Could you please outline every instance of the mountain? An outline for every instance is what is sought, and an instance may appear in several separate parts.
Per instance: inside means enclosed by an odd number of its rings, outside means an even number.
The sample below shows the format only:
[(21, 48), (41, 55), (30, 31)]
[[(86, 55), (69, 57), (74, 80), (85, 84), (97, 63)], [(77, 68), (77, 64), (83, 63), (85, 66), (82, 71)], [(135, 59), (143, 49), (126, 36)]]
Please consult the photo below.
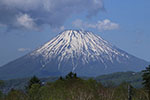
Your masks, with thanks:
[(36, 75), (40, 77), (54, 76), (65, 75), (71, 71), (75, 72), (80, 76), (96, 76), (108, 73), (110, 73), (122, 71), (139, 71), (143, 69), (149, 63), (141, 59), (135, 57), (118, 48), (114, 46), (97, 35), (90, 32), (79, 30), (66, 30), (39, 48), (28, 54), (9, 63), (1, 67), (0, 68), (0, 79), (20, 78), (25, 77)]

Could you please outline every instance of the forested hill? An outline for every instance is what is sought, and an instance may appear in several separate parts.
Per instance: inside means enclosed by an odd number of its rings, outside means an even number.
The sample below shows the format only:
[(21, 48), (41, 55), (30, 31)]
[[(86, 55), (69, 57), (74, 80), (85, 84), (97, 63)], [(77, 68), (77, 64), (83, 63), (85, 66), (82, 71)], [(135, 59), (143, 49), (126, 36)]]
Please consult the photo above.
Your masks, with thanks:
[(115, 73), (106, 75), (99, 76), (95, 78), (97, 81), (103, 83), (105, 85), (118, 85), (122, 83), (123, 82), (127, 82), (132, 84), (132, 86), (134, 86), (136, 88), (141, 88), (142, 86), (142, 72), (136, 72), (138, 73), (132, 72), (119, 72)]
[[(131, 83), (133, 87), (137, 88), (141, 88), (142, 86), (142, 76), (141, 78), (142, 73), (140, 72), (137, 73), (133, 72), (119, 72), (115, 73), (106, 75), (99, 76), (95, 78), (92, 79), (94, 79), (106, 86), (116, 86), (124, 82), (126, 82)], [(26, 78), (22, 79), (18, 79), (6, 80), (4, 81), (5, 85), (4, 86), (4, 90), (7, 91), (13, 88), (16, 89), (24, 89), (25, 85), (27, 85), (27, 84), (30, 79), (31, 78)], [(48, 78), (42, 78), (40, 79), (41, 81), (46, 83), (47, 82), (55, 81), (59, 78), (57, 77), (50, 77)], [(88, 79), (88, 77), (83, 77), (83, 79)]]

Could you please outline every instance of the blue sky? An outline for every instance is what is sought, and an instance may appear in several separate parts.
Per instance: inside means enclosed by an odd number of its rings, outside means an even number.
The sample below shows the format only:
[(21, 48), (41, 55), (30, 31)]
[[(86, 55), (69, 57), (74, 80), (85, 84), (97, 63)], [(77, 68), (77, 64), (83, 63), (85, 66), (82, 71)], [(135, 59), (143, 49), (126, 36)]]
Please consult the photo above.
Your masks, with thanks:
[(60, 0), (25, 0), (27, 1), (21, 0), (1, 0), (0, 3), (0, 62), (0, 66), (7, 63), (32, 51), (48, 41), (59, 33), (65, 29), (83, 29), (91, 31), (99, 35), (114, 45), (127, 52), (133, 55), (146, 60), (150, 62), (150, 54), (149, 56), (150, 48), (150, 15), (150, 0), (102, 0), (75, 0), (77, 1), (71, 0), (62, 0), (60, 3)]

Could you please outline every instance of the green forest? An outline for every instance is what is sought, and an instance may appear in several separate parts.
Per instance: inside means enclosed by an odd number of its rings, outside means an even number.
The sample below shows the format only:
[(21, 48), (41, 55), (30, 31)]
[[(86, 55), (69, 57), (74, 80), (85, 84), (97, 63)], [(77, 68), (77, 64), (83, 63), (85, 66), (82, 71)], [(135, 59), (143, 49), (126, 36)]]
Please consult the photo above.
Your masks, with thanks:
[[(15, 89), (11, 88), (11, 90), (7, 93), (0, 92), (0, 100), (150, 100), (150, 66), (143, 70), (142, 73), (143, 87), (139, 88), (135, 88), (133, 85), (128, 82), (125, 82), (125, 81), (116, 85), (115, 86), (113, 82), (108, 82), (108, 84), (101, 84), (103, 83), (92, 78), (84, 79), (86, 78), (79, 78), (76, 73), (74, 73), (70, 72), (69, 74), (64, 77), (60, 77), (56, 79), (53, 80), (55, 81), (43, 82), (38, 77), (34, 76), (28, 81), (26, 86), (24, 86), (24, 89)], [(4, 87), (5, 83), (4, 81), (0, 81), (0, 87), (1, 89)], [(100, 76), (103, 78), (106, 78), (105, 74), (104, 76)], [(107, 81), (111, 76), (111, 74), (108, 78), (107, 76)], [(113, 78), (115, 76), (114, 74)]]

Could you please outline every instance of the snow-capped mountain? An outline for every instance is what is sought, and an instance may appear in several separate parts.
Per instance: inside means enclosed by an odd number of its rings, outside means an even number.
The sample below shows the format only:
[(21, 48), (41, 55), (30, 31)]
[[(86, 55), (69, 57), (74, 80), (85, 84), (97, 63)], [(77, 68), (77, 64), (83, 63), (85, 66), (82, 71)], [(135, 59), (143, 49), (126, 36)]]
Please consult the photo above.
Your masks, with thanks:
[(145, 61), (135, 57), (119, 49), (103, 39), (97, 35), (96, 35), (91, 32), (84, 31), (80, 30), (66, 30), (36, 50), (6, 65), (1, 68), (0, 69), (0, 74), (1, 72), (5, 73), (1, 75), (0, 78), (8, 78), (25, 77), (33, 75), (37, 75), (42, 77), (46, 76), (55, 75), (64, 75), (70, 72), (71, 71), (75, 72), (79, 75), (86, 76), (95, 76), (103, 74), (121, 71), (138, 71), (144, 68), (148, 63)]
[(73, 67), (72, 70), (73, 72), (76, 68), (76, 67), (80, 65), (79, 61), (82, 62), (83, 66), (84, 64), (88, 64), (91, 61), (97, 61), (101, 62), (104, 66), (103, 67), (107, 68), (107, 63), (104, 61), (106, 60), (111, 62), (112, 64), (114, 60), (115, 60), (120, 63), (120, 59), (123, 57), (124, 59), (128, 60), (129, 58), (128, 54), (124, 52), (120, 52), (117, 48), (111, 45), (111, 44), (104, 40), (100, 37), (90, 32), (71, 30), (69, 30), (65, 31), (54, 38), (43, 46), (32, 53), (31, 52), (31, 56), (41, 56), (43, 57), (42, 61), (43, 61), (42, 67), (43, 67), (53, 59), (55, 59), (59, 62), (58, 65), (58, 70), (65, 61), (71, 60), (72, 66)]

